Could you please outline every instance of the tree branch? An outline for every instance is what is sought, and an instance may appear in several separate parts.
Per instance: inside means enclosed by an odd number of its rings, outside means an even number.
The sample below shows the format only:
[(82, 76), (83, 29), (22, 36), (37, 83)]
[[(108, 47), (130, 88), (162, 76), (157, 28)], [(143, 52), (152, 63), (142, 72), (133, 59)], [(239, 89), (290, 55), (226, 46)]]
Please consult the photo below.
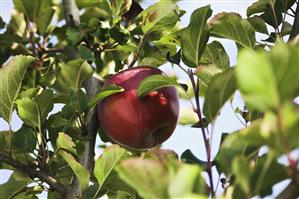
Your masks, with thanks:
[(25, 165), (15, 160), (8, 155), (2, 152), (0, 154), (0, 160), (5, 163), (13, 167), (19, 171), (21, 171), (27, 174), (31, 179), (38, 178), (44, 182), (45, 182), (54, 190), (58, 192), (63, 194), (66, 192), (66, 188), (65, 185), (64, 185), (59, 182), (47, 172), (42, 170), (37, 170), (36, 168)]
[(297, 2), (296, 14), (295, 12), (295, 17), (292, 29), (290, 36), (289, 41), (293, 40), (298, 34), (299, 32), (299, 5)]
[[(94, 158), (95, 154), (94, 151), (97, 132), (98, 126), (97, 120), (95, 112), (95, 109), (92, 110), (93, 113), (92, 116), (86, 125), (87, 129), (86, 136), (83, 142), (85, 149), (80, 159), (80, 163), (86, 168), (87, 168), (91, 175), (93, 172), (94, 162)], [(75, 0), (63, 0), (64, 13), (66, 21), (69, 26), (79, 26), (80, 22), (79, 10), (76, 4)], [(96, 78), (92, 76), (87, 82), (85, 86), (88, 98), (91, 99), (97, 92), (100, 87), (100, 81)], [(67, 194), (66, 199), (71, 199), (82, 196), (82, 190), (80, 189), (80, 185), (78, 179), (74, 177), (71, 187), (67, 190)], [(72, 59), (78, 58), (77, 50), (75, 46), (71, 50), (75, 53), (71, 53)]]
[(297, 198), (299, 195), (299, 190), (298, 186), (299, 186), (297, 182), (295, 181), (297, 180), (292, 180), (289, 184), (276, 198), (277, 199), (290, 199)]

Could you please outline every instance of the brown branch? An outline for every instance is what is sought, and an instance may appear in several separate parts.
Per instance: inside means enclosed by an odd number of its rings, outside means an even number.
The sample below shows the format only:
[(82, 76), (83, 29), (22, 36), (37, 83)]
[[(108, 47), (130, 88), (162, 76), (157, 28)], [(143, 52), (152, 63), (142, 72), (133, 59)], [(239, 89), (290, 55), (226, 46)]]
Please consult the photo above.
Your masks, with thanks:
[(298, 34), (299, 32), (299, 5), (297, 2), (296, 14), (295, 12), (295, 17), (292, 29), (290, 36), (289, 41), (293, 40)]
[[(84, 151), (80, 158), (80, 162), (91, 174), (93, 173), (94, 161), (95, 152), (94, 151), (95, 145), (98, 126), (97, 117), (96, 119), (95, 109), (92, 110), (93, 113), (92, 116), (86, 123), (86, 131), (88, 132), (83, 132), (82, 135), (84, 134), (84, 139), (83, 143), (85, 147)], [(79, 26), (80, 22), (79, 10), (76, 4), (75, 0), (63, 0), (63, 5), (65, 18), (68, 26)], [(67, 191), (66, 199), (71, 199), (82, 196), (82, 191), (77, 177), (74, 176), (72, 184)], [(86, 92), (89, 99), (91, 99), (97, 92), (100, 87), (100, 83), (98, 79), (92, 76), (87, 82), (85, 86)], [(77, 50), (74, 46), (72, 49), (71, 58), (73, 59), (78, 58)]]
[(52, 176), (47, 172), (43, 170), (37, 170), (37, 168), (31, 167), (23, 164), (13, 159), (13, 158), (6, 154), (2, 152), (0, 154), (0, 160), (5, 163), (13, 167), (19, 171), (21, 171), (28, 175), (31, 179), (38, 178), (44, 182), (45, 182), (54, 190), (60, 193), (64, 194), (66, 190), (66, 187), (62, 184), (59, 182)]
[(34, 40), (34, 33), (31, 27), (29, 18), (25, 16), (26, 28), (28, 32), (29, 30), (29, 41), (32, 47), (32, 51), (35, 56), (38, 56), (38, 54), (35, 44), (33, 40)]

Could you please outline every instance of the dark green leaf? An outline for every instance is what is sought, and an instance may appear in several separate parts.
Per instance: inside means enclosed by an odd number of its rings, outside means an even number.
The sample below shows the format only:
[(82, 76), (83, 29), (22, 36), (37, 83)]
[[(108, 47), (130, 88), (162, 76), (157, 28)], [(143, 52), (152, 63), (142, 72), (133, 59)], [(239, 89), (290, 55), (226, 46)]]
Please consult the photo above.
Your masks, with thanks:
[(259, 0), (255, 2), (247, 8), (247, 17), (250, 17), (251, 15), (265, 12), (267, 9), (269, 4), (269, 0)]
[(145, 96), (152, 91), (157, 90), (164, 87), (172, 86), (176, 86), (181, 87), (179, 86), (181, 85), (171, 78), (163, 75), (153, 75), (144, 79), (140, 84), (137, 90), (137, 94), (139, 97), (143, 97)]
[(236, 90), (236, 83), (234, 75), (234, 69), (230, 69), (226, 71), (215, 76), (211, 81), (208, 86), (206, 93), (203, 111), (205, 116), (207, 117), (210, 122), (212, 122), (215, 118), (222, 107), (225, 103)]
[(268, 31), (267, 26), (265, 22), (261, 17), (255, 16), (253, 17), (251, 17), (247, 19), (252, 26), (253, 26), (256, 31), (261, 33), (268, 34), (269, 34)]
[(31, 179), (20, 172), (16, 171), (15, 170), (11, 176), (10, 176), (9, 180), (5, 183), (0, 185), (0, 194), (1, 198), (6, 199), (14, 198), (13, 196), (23, 189), (24, 187), (32, 181)]
[(82, 58), (85, 60), (90, 60), (91, 62), (94, 58), (93, 53), (90, 49), (83, 45), (80, 45), (78, 48)]
[(169, 61), (169, 62), (174, 64), (179, 65), (181, 60), (181, 48), (175, 55), (171, 56), (170, 55), (169, 51), (167, 54), (167, 61)]
[(212, 11), (210, 8), (210, 6), (207, 6), (199, 8), (192, 13), (190, 22), (187, 28), (183, 29), (181, 35), (181, 44), (182, 48), (183, 62), (190, 67), (197, 67), (199, 64), (201, 56), (205, 48), (208, 41), (209, 35), (208, 27), (207, 22), (208, 18), (212, 15)]
[(199, 159), (192, 153), (190, 149), (187, 149), (187, 150), (183, 152), (181, 156), (181, 160), (187, 163), (192, 164), (197, 164), (203, 168), (206, 168), (207, 164), (208, 163)]

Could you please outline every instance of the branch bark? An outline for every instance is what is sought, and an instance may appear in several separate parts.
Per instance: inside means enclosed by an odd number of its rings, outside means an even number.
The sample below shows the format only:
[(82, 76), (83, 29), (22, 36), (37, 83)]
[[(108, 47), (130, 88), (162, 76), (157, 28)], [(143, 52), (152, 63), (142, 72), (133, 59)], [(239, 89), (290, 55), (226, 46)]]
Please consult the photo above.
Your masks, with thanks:
[(31, 179), (38, 178), (44, 182), (45, 182), (54, 190), (60, 193), (64, 194), (66, 191), (65, 185), (64, 185), (60, 183), (53, 177), (47, 172), (42, 170), (37, 170), (36, 168), (30, 167), (19, 162), (10, 157), (9, 155), (1, 152), (0, 155), (0, 160), (5, 163), (13, 167), (19, 171), (21, 171), (28, 175)]
[(296, 14), (295, 12), (295, 17), (292, 29), (289, 40), (291, 41), (292, 40), (299, 34), (299, 5), (297, 2)]
[(299, 195), (299, 187), (298, 189), (299, 185), (298, 182), (296, 180), (292, 180), (289, 184), (276, 198), (277, 199), (290, 199), (297, 198)]
[[(98, 126), (97, 120), (95, 112), (95, 109), (92, 109), (93, 114), (89, 121), (87, 121), (86, 128), (87, 129), (86, 136), (83, 142), (84, 146), (85, 146), (85, 150), (80, 158), (80, 162), (92, 175), (94, 164), (94, 158), (95, 154), (94, 151), (97, 132)], [(78, 26), (80, 23), (80, 19), (79, 10), (76, 4), (75, 0), (63, 0), (64, 13), (66, 22), (69, 26)], [(71, 199), (82, 196), (82, 190), (80, 189), (80, 185), (78, 179), (74, 176), (72, 184), (67, 190), (66, 199)], [(85, 86), (88, 98), (91, 99), (97, 92), (100, 87), (100, 81), (96, 78), (92, 76), (87, 82)], [(78, 57), (77, 51), (75, 47), (72, 49), (71, 58), (73, 59)]]

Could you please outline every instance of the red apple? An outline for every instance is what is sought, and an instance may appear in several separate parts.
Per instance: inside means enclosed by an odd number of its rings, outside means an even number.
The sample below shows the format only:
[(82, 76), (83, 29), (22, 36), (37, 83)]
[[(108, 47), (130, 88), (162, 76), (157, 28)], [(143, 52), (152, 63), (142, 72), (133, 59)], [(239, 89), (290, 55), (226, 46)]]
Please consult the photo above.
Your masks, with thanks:
[(143, 98), (139, 98), (137, 95), (137, 90), (142, 80), (151, 75), (160, 74), (166, 75), (159, 69), (147, 66), (140, 66), (125, 70), (124, 70), (110, 77), (105, 84), (114, 84), (124, 88), (124, 92), (114, 94), (104, 99), (98, 106), (98, 116), (101, 126), (109, 137), (116, 142), (129, 148), (140, 149), (147, 149), (159, 145), (168, 139), (172, 135), (177, 123), (179, 111), (179, 102), (177, 93), (175, 87), (165, 87), (151, 92)]

